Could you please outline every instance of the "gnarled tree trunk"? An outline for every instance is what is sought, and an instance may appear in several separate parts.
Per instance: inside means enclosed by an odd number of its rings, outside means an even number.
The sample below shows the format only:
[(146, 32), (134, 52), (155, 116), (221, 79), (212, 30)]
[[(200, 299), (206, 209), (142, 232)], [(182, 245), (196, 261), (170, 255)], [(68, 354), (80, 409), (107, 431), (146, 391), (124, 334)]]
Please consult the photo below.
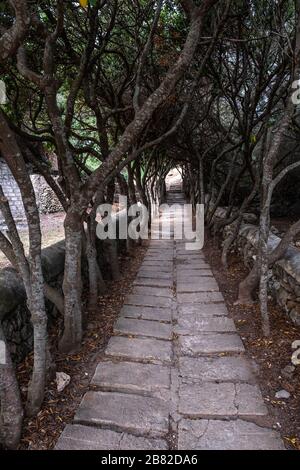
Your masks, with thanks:
[(5, 337), (0, 322), (0, 442), (5, 448), (14, 449), (18, 446), (20, 440), (23, 418), (23, 410), (21, 402), (20, 393), (15, 371), (5, 339)]

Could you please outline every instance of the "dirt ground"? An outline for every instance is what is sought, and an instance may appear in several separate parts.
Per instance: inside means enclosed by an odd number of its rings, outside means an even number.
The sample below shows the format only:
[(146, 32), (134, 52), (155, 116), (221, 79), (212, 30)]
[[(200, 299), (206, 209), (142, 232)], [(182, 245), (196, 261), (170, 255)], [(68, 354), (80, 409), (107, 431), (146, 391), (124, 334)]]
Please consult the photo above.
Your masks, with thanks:
[[(300, 327), (296, 327), (285, 315), (281, 308), (273, 302), (270, 302), (269, 308), (271, 324), (271, 334), (270, 338), (264, 338), (261, 331), (260, 315), (258, 304), (248, 305), (234, 305), (237, 295), (239, 282), (247, 276), (247, 270), (237, 256), (231, 255), (229, 259), (229, 269), (225, 270), (220, 262), (221, 256), (220, 243), (218, 239), (214, 240), (207, 235), (204, 249), (207, 260), (211, 265), (214, 274), (224, 296), (230, 313), (243, 340), (247, 354), (258, 364), (258, 378), (264, 399), (274, 420), (274, 427), (279, 430), (287, 448), (300, 450), (300, 366), (298, 366), (292, 376), (287, 378), (282, 371), (284, 367), (291, 364), (291, 356), (293, 351), (290, 345), (296, 340), (300, 340)], [(286, 400), (275, 399), (275, 393), (283, 389), (288, 391), (292, 395)]]
[[(99, 297), (98, 310), (93, 313), (86, 313), (85, 322), (87, 326), (84, 335), (82, 347), (79, 353), (75, 355), (64, 355), (55, 353), (54, 358), (58, 372), (65, 372), (71, 376), (71, 381), (64, 391), (58, 393), (55, 380), (48, 382), (44, 403), (41, 410), (35, 419), (25, 418), (21, 443), (19, 449), (28, 450), (43, 450), (52, 449), (66, 424), (71, 422), (75, 413), (84, 394), (88, 389), (91, 378), (113, 331), (113, 326), (121, 308), (125, 298), (129, 291), (146, 251), (147, 241), (143, 241), (143, 246), (138, 246), (131, 257), (123, 256), (120, 259), (122, 277), (119, 282), (107, 282), (107, 294)], [(21, 388), (22, 398), (25, 406), (27, 387), (32, 367), (32, 355), (29, 355), (25, 361), (18, 366), (18, 377)], [(57, 326), (52, 328), (50, 335), (53, 350), (57, 350)]]
[[(49, 246), (59, 241), (64, 239), (64, 230), (63, 223), (65, 214), (66, 213), (62, 212), (51, 214), (40, 214), (42, 237), (42, 247), (44, 248)], [(26, 254), (28, 253), (29, 242), (28, 239), (28, 232), (25, 228), (19, 230), (20, 236), (24, 246)], [(8, 261), (0, 250), (0, 269), (10, 265)]]

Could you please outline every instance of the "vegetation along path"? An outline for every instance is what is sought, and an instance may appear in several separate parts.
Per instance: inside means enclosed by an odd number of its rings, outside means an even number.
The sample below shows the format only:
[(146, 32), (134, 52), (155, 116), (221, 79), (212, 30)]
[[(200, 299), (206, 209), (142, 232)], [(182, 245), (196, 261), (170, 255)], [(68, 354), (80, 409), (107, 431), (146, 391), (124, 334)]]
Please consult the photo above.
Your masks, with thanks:
[[(103, 360), (99, 363), (88, 391), (83, 399), (72, 424), (67, 425), (57, 444), (56, 449), (102, 449), (114, 450), (141, 449), (145, 450), (170, 449), (200, 450), (205, 449), (285, 449), (280, 436), (272, 427), (272, 422), (255, 379), (255, 366), (246, 356), (243, 344), (228, 313), (222, 294), (202, 253), (186, 250), (185, 241), (167, 240), (152, 240), (133, 287), (125, 302), (114, 328), (114, 336), (110, 339)], [(168, 196), (168, 202), (184, 203), (183, 194), (173, 187)], [(177, 216), (171, 210), (160, 217), (172, 219)]]

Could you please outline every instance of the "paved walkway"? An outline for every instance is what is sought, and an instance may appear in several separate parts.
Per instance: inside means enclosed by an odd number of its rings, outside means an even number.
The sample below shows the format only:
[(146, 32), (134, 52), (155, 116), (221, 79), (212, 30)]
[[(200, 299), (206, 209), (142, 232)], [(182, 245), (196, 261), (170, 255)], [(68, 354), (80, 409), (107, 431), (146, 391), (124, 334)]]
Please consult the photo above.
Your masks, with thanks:
[[(170, 449), (191, 450), (214, 449), (284, 449), (279, 433), (272, 429), (272, 424), (256, 381), (253, 364), (247, 359), (241, 339), (237, 333), (233, 320), (229, 318), (225, 302), (210, 268), (201, 252), (186, 251), (184, 241), (152, 240), (133, 287), (125, 302), (114, 328), (114, 336), (110, 339), (103, 359), (99, 364), (91, 383), (91, 391), (86, 393), (71, 425), (67, 425), (57, 444), (56, 449), (132, 450), (165, 450)], [(169, 194), (169, 201), (183, 203), (182, 194), (172, 190)], [(172, 213), (163, 216), (172, 219)]]

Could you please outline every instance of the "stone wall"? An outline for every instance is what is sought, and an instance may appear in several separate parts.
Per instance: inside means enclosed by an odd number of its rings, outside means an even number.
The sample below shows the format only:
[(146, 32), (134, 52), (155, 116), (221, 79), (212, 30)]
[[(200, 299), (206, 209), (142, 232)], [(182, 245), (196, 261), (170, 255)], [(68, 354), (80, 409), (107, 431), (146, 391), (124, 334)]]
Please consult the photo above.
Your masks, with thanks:
[[(0, 159), (0, 180), (4, 193), (8, 199), (10, 203), (10, 207), (13, 215), (16, 221), (24, 219), (24, 209), (20, 192), (18, 186), (11, 173), (10, 170), (4, 161)], [(0, 221), (2, 220), (2, 216), (0, 211)]]
[(44, 214), (47, 214), (59, 212), (63, 210), (62, 206), (61, 206), (60, 202), (53, 191), (49, 186), (42, 175), (32, 175), (31, 178), (36, 195), (39, 211)]
[[(24, 358), (28, 352), (32, 351), (33, 339), (33, 334), (30, 316), (26, 303), (26, 294), (22, 283), (16, 271), (12, 268), (5, 268), (0, 271), (0, 320), (2, 324), (5, 336), (7, 340), (13, 360), (17, 363)], [(43, 269), (45, 280), (54, 287), (61, 288), (64, 265), (65, 252), (64, 251), (64, 241), (55, 244), (43, 250)], [(46, 300), (46, 307), (48, 315), (50, 321), (56, 317), (58, 313), (52, 303)]]
[[(21, 195), (17, 184), (10, 170), (4, 161), (0, 157), (0, 182), (3, 188), (4, 193), (8, 199), (12, 213), (16, 222), (24, 221), (25, 217), (24, 209)], [(60, 203), (53, 191), (42, 176), (38, 175), (31, 175), (31, 178), (35, 192), (38, 206), (41, 213), (54, 213), (63, 210)], [(0, 223), (3, 223), (3, 218), (0, 210)]]
[[(290, 245), (283, 258), (274, 264), (272, 270), (269, 270), (269, 291), (274, 300), (280, 305), (285, 313), (296, 325), (300, 325), (300, 250)], [(251, 268), (256, 257), (257, 251), (259, 233), (257, 226), (245, 222), (241, 226), (236, 244), (236, 248), (247, 267)], [(281, 239), (277, 236), (271, 233), (268, 243), (269, 249), (272, 250), (279, 244)], [(226, 239), (232, 233), (233, 225), (228, 225), (223, 231), (223, 238)], [(219, 208), (215, 217), (223, 218), (225, 213), (224, 209)]]

